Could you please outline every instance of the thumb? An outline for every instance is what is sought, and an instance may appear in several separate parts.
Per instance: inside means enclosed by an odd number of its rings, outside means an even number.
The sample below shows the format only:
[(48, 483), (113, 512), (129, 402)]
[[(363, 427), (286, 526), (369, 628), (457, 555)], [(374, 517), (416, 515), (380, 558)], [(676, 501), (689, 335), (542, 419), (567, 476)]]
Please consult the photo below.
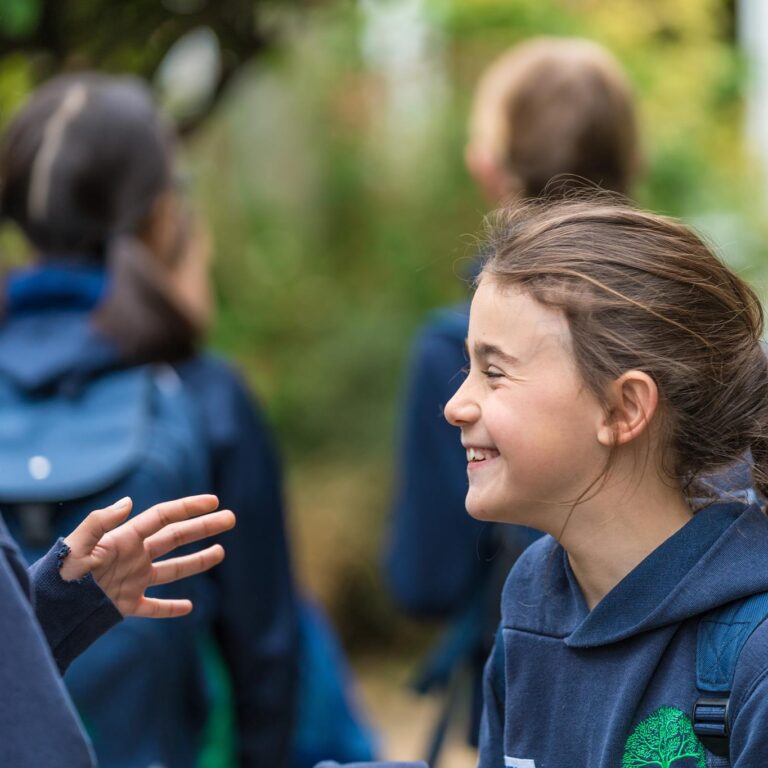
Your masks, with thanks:
[(118, 526), (128, 518), (132, 508), (132, 500), (128, 497), (124, 497), (108, 507), (91, 512), (69, 536), (64, 540), (74, 555), (81, 557), (89, 555), (95, 546), (104, 535)]

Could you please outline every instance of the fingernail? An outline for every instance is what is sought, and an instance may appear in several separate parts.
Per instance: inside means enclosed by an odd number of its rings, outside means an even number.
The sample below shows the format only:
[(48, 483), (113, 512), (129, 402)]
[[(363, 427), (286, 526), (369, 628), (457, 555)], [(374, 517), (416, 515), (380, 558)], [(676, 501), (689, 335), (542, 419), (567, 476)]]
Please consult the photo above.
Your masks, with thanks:
[(131, 502), (131, 498), (128, 496), (126, 496), (114, 503), (113, 503), (112, 507), (116, 509), (121, 509), (127, 507)]

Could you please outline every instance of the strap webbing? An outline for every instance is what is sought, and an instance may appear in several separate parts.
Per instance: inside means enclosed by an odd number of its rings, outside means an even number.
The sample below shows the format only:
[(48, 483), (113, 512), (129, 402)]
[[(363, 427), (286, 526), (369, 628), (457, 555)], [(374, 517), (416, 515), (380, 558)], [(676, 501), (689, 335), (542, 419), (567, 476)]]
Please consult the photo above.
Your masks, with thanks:
[(738, 658), (745, 643), (754, 631), (768, 616), (768, 593), (760, 593), (735, 602), (711, 612), (702, 619), (699, 625), (697, 644), (697, 688), (703, 693), (726, 693), (730, 692)]
[(708, 768), (729, 768), (730, 732), (728, 714), (731, 690), (739, 656), (748, 639), (755, 630), (768, 616), (768, 593), (760, 593), (734, 602), (710, 612), (700, 620), (697, 637), (696, 684), (702, 695), (695, 704), (692, 715), (693, 730), (709, 753)]

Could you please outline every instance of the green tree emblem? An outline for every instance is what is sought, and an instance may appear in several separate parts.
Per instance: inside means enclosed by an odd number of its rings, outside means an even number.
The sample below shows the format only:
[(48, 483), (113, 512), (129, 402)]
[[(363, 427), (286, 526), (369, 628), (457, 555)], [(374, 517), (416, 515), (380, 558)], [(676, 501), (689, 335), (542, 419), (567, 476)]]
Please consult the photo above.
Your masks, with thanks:
[(658, 709), (638, 724), (626, 742), (621, 768), (644, 768), (648, 766), (656, 766), (660, 768), (670, 768), (685, 758), (694, 758), (697, 768), (706, 768), (706, 759), (705, 750), (695, 734), (690, 719), (681, 711), (675, 708), (665, 706)]

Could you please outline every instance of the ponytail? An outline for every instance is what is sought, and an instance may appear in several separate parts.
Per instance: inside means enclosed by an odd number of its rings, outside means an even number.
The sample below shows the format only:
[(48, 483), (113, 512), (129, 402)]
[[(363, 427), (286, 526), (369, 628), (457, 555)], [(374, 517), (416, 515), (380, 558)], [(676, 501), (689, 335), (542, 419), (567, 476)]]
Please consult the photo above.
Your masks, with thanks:
[(115, 239), (110, 248), (108, 255), (111, 288), (105, 300), (92, 316), (93, 327), (116, 344), (126, 362), (133, 364), (156, 362), (174, 362), (194, 355), (202, 341), (204, 329), (200, 327), (172, 300), (167, 273), (136, 237), (124, 237)]

